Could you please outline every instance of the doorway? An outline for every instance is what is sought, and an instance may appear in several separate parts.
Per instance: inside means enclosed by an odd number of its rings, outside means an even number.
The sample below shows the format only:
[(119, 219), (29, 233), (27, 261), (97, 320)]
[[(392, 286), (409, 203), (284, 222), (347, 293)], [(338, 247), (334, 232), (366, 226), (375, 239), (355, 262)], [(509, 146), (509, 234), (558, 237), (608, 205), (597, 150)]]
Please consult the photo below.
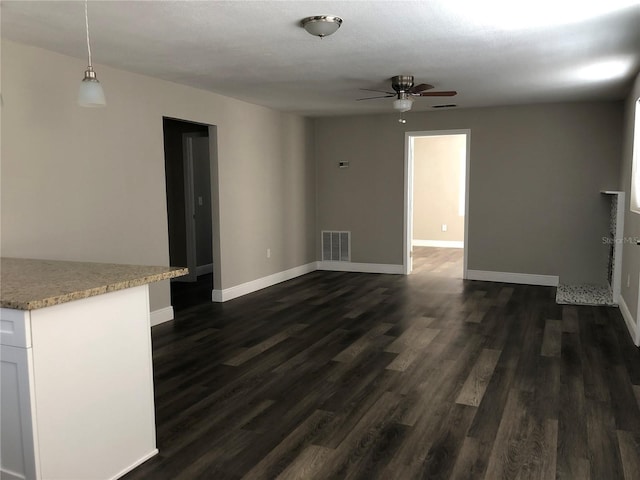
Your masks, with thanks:
[(457, 130), (405, 132), (404, 234), (403, 259), (404, 274), (409, 274), (413, 271), (414, 247), (459, 248), (463, 250), (463, 255), (461, 278), (467, 278), (468, 213), (469, 168), (470, 164), (470, 130)]
[(209, 126), (177, 119), (163, 118), (167, 209), (170, 264), (174, 266), (187, 266), (190, 274), (171, 280), (171, 298), (173, 307), (177, 309), (183, 308), (205, 301), (211, 301), (211, 293), (213, 289), (213, 238), (212, 215), (211, 160)]

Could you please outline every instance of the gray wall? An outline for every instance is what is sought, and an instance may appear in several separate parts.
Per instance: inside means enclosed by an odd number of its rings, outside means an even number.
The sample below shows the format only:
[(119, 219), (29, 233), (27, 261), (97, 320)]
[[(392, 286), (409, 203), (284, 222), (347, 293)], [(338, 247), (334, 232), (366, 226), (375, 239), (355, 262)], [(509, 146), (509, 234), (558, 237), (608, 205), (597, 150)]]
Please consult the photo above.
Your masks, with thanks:
[[(636, 77), (634, 85), (625, 103), (624, 130), (623, 159), (621, 173), (621, 189), (626, 192), (626, 202), (624, 236), (628, 241), (624, 244), (623, 250), (622, 285), (622, 296), (631, 314), (635, 319), (639, 329), (640, 327), (640, 319), (638, 315), (640, 272), (640, 246), (635, 244), (634, 240), (640, 240), (640, 215), (630, 211), (631, 181), (633, 149), (633, 136), (635, 101), (640, 95), (640, 74)], [(636, 145), (636, 149), (640, 149), (640, 145)], [(627, 288), (627, 280), (629, 280), (629, 285)]]
[[(606, 282), (607, 250), (601, 247), (608, 223), (608, 211), (599, 194), (600, 189), (615, 189), (619, 182), (621, 150), (622, 102), (593, 102), (408, 113), (406, 125), (398, 124), (396, 114), (366, 116), (316, 118), (316, 146), (318, 211), (317, 238), (323, 229), (352, 230), (352, 262), (401, 264), (403, 248), (403, 175), (405, 131), (471, 129), (471, 141), (468, 265), (468, 269), (560, 276), (562, 282)], [(350, 169), (339, 169), (336, 164), (343, 160), (350, 160)]]
[[(464, 183), (460, 183), (464, 172), (461, 161), (466, 162), (466, 135), (448, 135), (446, 136), (428, 136), (414, 139), (414, 182), (413, 205), (413, 240), (455, 241), (463, 242), (464, 238), (464, 215), (459, 215), (460, 191), (464, 196)], [(447, 224), (447, 232), (442, 232), (442, 224)]]
[[(215, 288), (226, 288), (315, 261), (315, 173), (313, 165), (313, 133), (310, 120), (215, 94), (103, 66), (95, 65), (109, 102), (105, 109), (85, 109), (76, 105), (77, 89), (86, 61), (2, 40), (2, 84), (1, 247), (3, 256), (158, 265), (169, 264), (162, 120), (164, 116), (217, 126), (217, 160), (210, 176), (220, 183), (212, 192), (216, 208), (212, 214), (214, 230), (221, 238), (214, 248)], [(170, 306), (169, 282), (151, 285), (151, 310), (158, 310)], [(266, 248), (272, 248), (272, 258), (266, 259)]]
[[(264, 108), (222, 96), (97, 65), (108, 99), (107, 109), (82, 109), (75, 105), (79, 74), (86, 66), (81, 60), (2, 40), (2, 88), (1, 243), (3, 255), (60, 259), (168, 265), (167, 212), (164, 182), (162, 116), (179, 118), (217, 126), (218, 155), (211, 173), (213, 181), (213, 227), (221, 242), (214, 244), (215, 282), (224, 289), (320, 259), (318, 238), (322, 229), (352, 230), (353, 262), (402, 264), (404, 131), (471, 129), (469, 269), (557, 275), (567, 282), (604, 282), (607, 256), (600, 239), (606, 234), (608, 210), (597, 191), (619, 188), (623, 107), (621, 102), (575, 103), (408, 113), (406, 126), (398, 124), (396, 114), (309, 119)], [(151, 287), (151, 309), (169, 306), (168, 281)], [(623, 275), (638, 280), (637, 250), (625, 247)], [(623, 183), (629, 192), (630, 170), (630, 121), (627, 115)], [(637, 305), (637, 285), (623, 292), (630, 309)], [(626, 235), (638, 235), (638, 218), (628, 214)], [(338, 169), (341, 159), (351, 161), (350, 169)]]

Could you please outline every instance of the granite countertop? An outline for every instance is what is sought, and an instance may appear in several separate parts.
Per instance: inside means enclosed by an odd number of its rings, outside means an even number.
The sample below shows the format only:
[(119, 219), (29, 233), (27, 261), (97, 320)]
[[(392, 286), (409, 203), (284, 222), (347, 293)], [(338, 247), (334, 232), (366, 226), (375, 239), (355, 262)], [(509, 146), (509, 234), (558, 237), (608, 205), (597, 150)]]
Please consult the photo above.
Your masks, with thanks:
[(22, 310), (33, 310), (81, 299), (123, 289), (181, 276), (188, 274), (188, 268), (112, 264), (12, 258), (0, 258), (0, 307)]

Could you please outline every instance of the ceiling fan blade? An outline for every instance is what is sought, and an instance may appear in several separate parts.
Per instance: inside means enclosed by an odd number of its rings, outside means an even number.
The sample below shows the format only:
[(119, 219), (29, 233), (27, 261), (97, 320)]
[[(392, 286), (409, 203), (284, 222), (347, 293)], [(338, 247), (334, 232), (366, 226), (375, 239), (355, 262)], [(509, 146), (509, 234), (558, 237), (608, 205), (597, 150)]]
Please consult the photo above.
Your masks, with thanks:
[(414, 94), (418, 94), (426, 90), (429, 90), (434, 88), (434, 86), (433, 85), (425, 84), (423, 83), (412, 87), (409, 91), (409, 93)]
[(439, 91), (435, 92), (423, 92), (418, 96), (427, 97), (433, 96), (435, 97), (444, 96), (444, 97), (457, 95), (457, 91)]
[(369, 97), (356, 99), (356, 101), (367, 100), (373, 99), (386, 98), (394, 97), (397, 95), (393, 94), (388, 94), (390, 95), (379, 96)]
[(376, 92), (389, 94), (390, 95), (397, 95), (393, 92), (385, 91), (375, 89), (361, 88), (360, 89), (360, 90)]

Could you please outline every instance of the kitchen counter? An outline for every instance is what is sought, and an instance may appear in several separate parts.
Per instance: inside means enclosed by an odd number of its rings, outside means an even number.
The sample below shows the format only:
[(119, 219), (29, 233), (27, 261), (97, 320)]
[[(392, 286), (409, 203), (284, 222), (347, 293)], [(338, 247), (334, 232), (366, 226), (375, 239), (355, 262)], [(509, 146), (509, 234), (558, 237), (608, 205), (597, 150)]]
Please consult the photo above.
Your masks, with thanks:
[(149, 283), (184, 275), (188, 269), (180, 268), (7, 258), (0, 260), (0, 339), (1, 383), (0, 422), (3, 428), (0, 443), (0, 478), (33, 480), (72, 479), (115, 480), (158, 453), (156, 442), (149, 295)]
[(189, 271), (185, 268), (112, 264), (11, 258), (1, 258), (0, 263), (0, 307), (22, 310), (35, 310), (106, 293), (185, 275)]

